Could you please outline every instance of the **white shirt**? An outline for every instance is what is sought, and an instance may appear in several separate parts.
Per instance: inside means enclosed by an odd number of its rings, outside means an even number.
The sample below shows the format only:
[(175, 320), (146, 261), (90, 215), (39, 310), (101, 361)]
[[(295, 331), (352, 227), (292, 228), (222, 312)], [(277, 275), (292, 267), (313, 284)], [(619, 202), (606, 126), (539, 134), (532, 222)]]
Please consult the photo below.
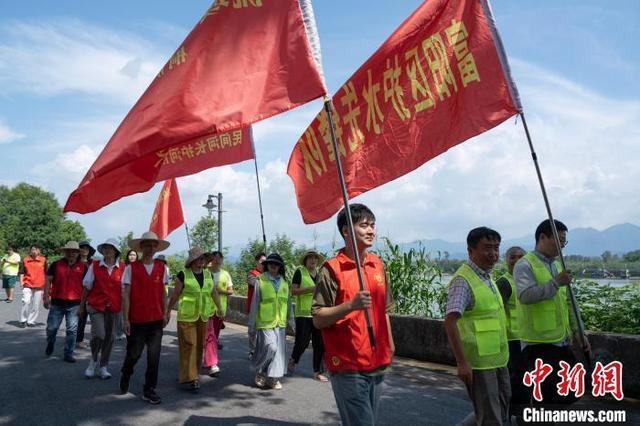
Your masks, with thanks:
[[(88, 290), (92, 289), (95, 277), (93, 270), (93, 261), (89, 266), (83, 280), (83, 287)], [(114, 269), (119, 267), (119, 262), (116, 260), (115, 264), (110, 266), (105, 263), (104, 260), (100, 260), (99, 267), (106, 267), (108, 273), (110, 277)]]
[(229, 273), (225, 270), (220, 270), (220, 271), (212, 273), (212, 275), (214, 280), (214, 284), (217, 288), (218, 285), (221, 273), (225, 273), (227, 277), (227, 281), (228, 285), (227, 286), (227, 290), (233, 289), (233, 285), (231, 277)]
[[(131, 285), (131, 265), (127, 265), (122, 276), (122, 286)], [(170, 283), (171, 279), (168, 268), (164, 264), (164, 271), (163, 284), (166, 285)], [(149, 276), (151, 275), (154, 265), (154, 261), (150, 264), (144, 264), (145, 269)]]

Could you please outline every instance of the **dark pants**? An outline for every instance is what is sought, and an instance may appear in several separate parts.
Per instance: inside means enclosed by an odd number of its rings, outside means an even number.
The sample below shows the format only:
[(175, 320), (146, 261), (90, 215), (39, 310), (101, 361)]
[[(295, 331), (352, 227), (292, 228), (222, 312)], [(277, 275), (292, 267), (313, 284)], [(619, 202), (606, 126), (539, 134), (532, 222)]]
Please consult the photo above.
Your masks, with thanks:
[(509, 361), (508, 365), (511, 388), (511, 402), (510, 406), (511, 414), (515, 414), (521, 412), (524, 404), (528, 405), (530, 399), (531, 391), (523, 383), (523, 376), (525, 372), (525, 361), (522, 353), (520, 340), (508, 341), (509, 347)]
[(162, 338), (163, 334), (163, 321), (154, 321), (156, 322), (136, 323), (131, 323), (130, 334), (127, 338), (127, 349), (126, 356), (121, 371), (122, 375), (128, 378), (133, 374), (134, 367), (141, 355), (146, 345), (147, 348), (147, 368), (145, 374), (144, 392), (157, 387), (158, 373)]
[(84, 339), (85, 329), (87, 321), (88, 313), (86, 309), (85, 310), (83, 314), (84, 315), (78, 315), (78, 324), (76, 338), (76, 343), (81, 343)]
[(574, 354), (569, 346), (556, 346), (552, 344), (543, 343), (539, 344), (529, 345), (523, 349), (522, 354), (524, 360), (526, 371), (532, 372), (535, 368), (535, 362), (538, 357), (545, 363), (552, 366), (553, 370), (542, 383), (541, 387), (543, 402), (536, 401), (532, 396), (533, 387), (529, 387), (527, 396), (532, 402), (534, 406), (545, 406), (549, 404), (570, 404), (578, 400), (571, 391), (567, 396), (558, 396), (557, 385), (561, 380), (557, 373), (561, 369), (560, 365), (560, 361), (566, 361), (572, 368), (575, 364), (576, 360)]
[(308, 346), (310, 341), (312, 341), (313, 349), (313, 368), (315, 373), (319, 373), (323, 371), (322, 361), (324, 349), (320, 330), (314, 327), (312, 318), (302, 317), (296, 317), (296, 331), (294, 347), (291, 357), (297, 365), (300, 359), (300, 358)]

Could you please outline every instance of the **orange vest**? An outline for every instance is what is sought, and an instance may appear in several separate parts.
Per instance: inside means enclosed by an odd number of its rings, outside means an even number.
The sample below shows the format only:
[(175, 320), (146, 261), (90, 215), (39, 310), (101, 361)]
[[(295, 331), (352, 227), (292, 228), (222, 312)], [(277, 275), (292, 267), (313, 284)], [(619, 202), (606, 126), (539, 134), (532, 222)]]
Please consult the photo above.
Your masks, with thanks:
[[(370, 346), (364, 311), (362, 310), (353, 311), (329, 327), (321, 329), (324, 346), (325, 363), (331, 372), (354, 371), (366, 372), (378, 369), (391, 364), (391, 350), (388, 333), (386, 315), (386, 282), (383, 262), (379, 257), (371, 253), (367, 253), (362, 271), (365, 287), (371, 294), (372, 304), (369, 312), (375, 338), (375, 349)], [(328, 260), (324, 264), (331, 272), (337, 283), (338, 289), (335, 302), (335, 307), (350, 300), (360, 291), (355, 263), (341, 250), (336, 257)]]
[(45, 283), (45, 274), (46, 258), (43, 256), (38, 256), (34, 259), (32, 256), (28, 256), (23, 259), (24, 272), (22, 278), (22, 282), (24, 287), (35, 289), (40, 289), (44, 287)]
[(71, 267), (64, 258), (55, 262), (55, 274), (51, 283), (50, 290), (50, 297), (53, 299), (60, 299), (70, 301), (80, 301), (83, 287), (82, 282), (86, 269), (86, 265), (79, 261), (75, 262)]
[(164, 319), (163, 304), (163, 299), (165, 295), (164, 285), (163, 281), (165, 272), (165, 264), (158, 260), (154, 260), (154, 265), (151, 274), (148, 274), (142, 261), (138, 261), (130, 263), (131, 272), (129, 319), (131, 323), (138, 323), (160, 321)]
[(121, 278), (125, 266), (123, 262), (118, 262), (118, 266), (113, 268), (110, 276), (108, 272), (108, 268), (100, 265), (100, 261), (93, 261), (93, 268), (94, 279), (93, 286), (88, 295), (87, 302), (91, 307), (100, 312), (107, 310), (110, 312), (119, 312), (121, 309)]

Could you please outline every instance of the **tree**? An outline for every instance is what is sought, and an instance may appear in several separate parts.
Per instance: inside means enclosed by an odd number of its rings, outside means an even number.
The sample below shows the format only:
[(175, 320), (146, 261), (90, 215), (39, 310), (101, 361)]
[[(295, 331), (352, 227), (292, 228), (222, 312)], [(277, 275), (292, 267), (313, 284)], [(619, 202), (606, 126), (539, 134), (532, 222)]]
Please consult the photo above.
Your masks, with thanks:
[(38, 187), (24, 183), (20, 183), (12, 188), (0, 185), (0, 242), (3, 246), (12, 245), (15, 250), (23, 254), (27, 253), (32, 243), (40, 244), (42, 253), (47, 256), (58, 255), (57, 249), (70, 240), (78, 241), (87, 239), (85, 231), (79, 222), (67, 219), (54, 195)]
[(613, 256), (611, 252), (608, 250), (604, 252), (603, 252), (601, 256), (603, 263), (608, 263), (612, 260)]
[(639, 262), (640, 260), (640, 250), (636, 250), (626, 253), (623, 257), (624, 261), (629, 262)]
[(129, 231), (128, 233), (122, 236), (117, 237), (118, 243), (118, 248), (121, 254), (121, 256), (126, 256), (129, 250), (129, 246), (128, 244), (134, 237), (133, 231)]
[(218, 234), (218, 224), (216, 219), (213, 216), (210, 215), (201, 217), (201, 218), (189, 232), (191, 247), (199, 247), (206, 251), (210, 251), (217, 250)]

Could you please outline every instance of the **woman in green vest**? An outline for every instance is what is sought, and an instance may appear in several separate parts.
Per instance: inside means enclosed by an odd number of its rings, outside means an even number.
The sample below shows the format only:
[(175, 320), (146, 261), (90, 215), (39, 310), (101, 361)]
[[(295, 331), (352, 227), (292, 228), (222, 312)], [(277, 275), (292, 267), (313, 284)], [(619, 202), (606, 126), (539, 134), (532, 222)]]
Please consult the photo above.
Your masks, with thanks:
[(175, 288), (168, 304), (165, 314), (168, 323), (171, 316), (171, 310), (179, 299), (177, 326), (179, 346), (179, 383), (188, 385), (190, 390), (195, 391), (199, 390), (199, 369), (202, 363), (202, 359), (208, 320), (220, 306), (220, 302), (211, 273), (205, 268), (206, 264), (205, 252), (201, 248), (195, 247), (189, 251), (189, 255), (185, 263), (185, 270), (178, 273), (175, 282)]
[(311, 250), (306, 252), (301, 259), (301, 266), (296, 271), (292, 279), (292, 285), (291, 292), (294, 298), (295, 306), (295, 315), (296, 331), (294, 348), (288, 366), (288, 372), (293, 373), (302, 355), (312, 340), (313, 348), (313, 359), (314, 379), (324, 382), (328, 381), (327, 377), (323, 375), (323, 366), (322, 362), (323, 354), (323, 344), (320, 330), (314, 327), (311, 312), (311, 308), (315, 286), (315, 281), (317, 274), (317, 270), (320, 260), (320, 255), (315, 251)]
[(249, 328), (250, 332), (256, 331), (256, 350), (253, 360), (256, 371), (255, 383), (260, 388), (267, 387), (278, 390), (283, 389), (280, 379), (284, 376), (286, 367), (286, 325), (294, 327), (290, 287), (285, 278), (285, 266), (282, 257), (276, 253), (268, 255), (264, 262), (266, 271), (259, 276), (254, 292), (249, 317)]

